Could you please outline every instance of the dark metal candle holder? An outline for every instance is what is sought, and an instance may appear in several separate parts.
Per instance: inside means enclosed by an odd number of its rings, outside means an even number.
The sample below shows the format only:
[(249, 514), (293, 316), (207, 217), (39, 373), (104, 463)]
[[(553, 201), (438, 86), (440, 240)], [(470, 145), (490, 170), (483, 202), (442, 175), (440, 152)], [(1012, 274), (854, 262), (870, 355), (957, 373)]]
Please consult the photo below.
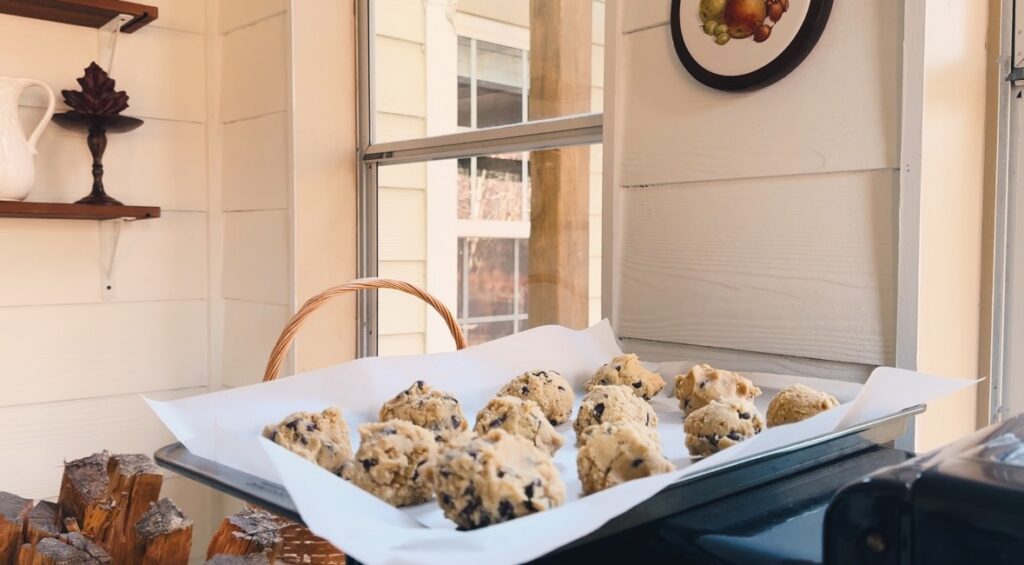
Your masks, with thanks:
[(92, 189), (89, 195), (75, 202), (75, 204), (106, 205), (122, 205), (119, 201), (106, 194), (103, 183), (103, 170), (102, 158), (107, 145), (107, 133), (120, 133), (134, 130), (143, 124), (143, 120), (120, 115), (128, 106), (128, 96), (125, 91), (115, 91), (115, 83), (102, 68), (94, 62), (85, 70), (84, 76), (76, 80), (82, 86), (82, 91), (66, 90), (61, 91), (65, 101), (73, 110), (53, 116), (53, 121), (61, 126), (74, 131), (86, 132), (88, 145), (93, 159), (92, 171), (93, 181)]
[(107, 133), (121, 133), (131, 131), (145, 123), (140, 119), (120, 115), (106, 116), (85, 114), (75, 111), (71, 111), (54, 115), (53, 121), (70, 130), (88, 133), (87, 141), (89, 149), (93, 159), (92, 170), (93, 183), (91, 193), (74, 204), (111, 205), (120, 205), (123, 203), (106, 194), (103, 182), (104, 167), (103, 169), (102, 158), (107, 145)]

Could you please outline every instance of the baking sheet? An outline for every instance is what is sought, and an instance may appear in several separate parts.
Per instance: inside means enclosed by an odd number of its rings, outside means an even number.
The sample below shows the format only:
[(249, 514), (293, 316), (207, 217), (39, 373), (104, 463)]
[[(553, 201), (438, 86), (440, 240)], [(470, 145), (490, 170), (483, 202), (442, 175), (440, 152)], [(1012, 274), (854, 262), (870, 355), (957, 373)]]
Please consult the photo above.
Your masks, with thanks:
[[(470, 532), (457, 532), (434, 503), (403, 509), (395, 508), (259, 436), (264, 425), (278, 421), (296, 410), (320, 410), (329, 405), (342, 405), (357, 446), (357, 425), (375, 419), (379, 405), (419, 378), (460, 398), (467, 416), (472, 417), (505, 381), (524, 371), (542, 368), (558, 369), (574, 386), (579, 404), (583, 383), (597, 367), (621, 352), (607, 321), (587, 330), (575, 331), (553, 326), (538, 328), (458, 352), (420, 356), (363, 359), (278, 381), (167, 402), (146, 400), (169, 429), (192, 453), (285, 486), (308, 527), (358, 559), (369, 563), (478, 562), (515, 563), (538, 557), (587, 534), (684, 476), (751, 455), (773, 450), (882, 415), (891, 414), (972, 384), (968, 381), (944, 379), (893, 369), (878, 369), (866, 385), (823, 380), (801, 382), (834, 394), (844, 404), (807, 421), (769, 430), (728, 450), (697, 462), (688, 457), (683, 443), (682, 418), (670, 390), (673, 376), (688, 369), (692, 363), (665, 363), (658, 367), (669, 384), (662, 395), (652, 401), (661, 421), (658, 429), (666, 455), (679, 467), (675, 472), (632, 482), (582, 498), (575, 467), (575, 438), (569, 423), (558, 427), (567, 443), (554, 457), (567, 488), (567, 502), (559, 508)], [(763, 411), (775, 390), (800, 378), (746, 373), (765, 391), (758, 403)]]

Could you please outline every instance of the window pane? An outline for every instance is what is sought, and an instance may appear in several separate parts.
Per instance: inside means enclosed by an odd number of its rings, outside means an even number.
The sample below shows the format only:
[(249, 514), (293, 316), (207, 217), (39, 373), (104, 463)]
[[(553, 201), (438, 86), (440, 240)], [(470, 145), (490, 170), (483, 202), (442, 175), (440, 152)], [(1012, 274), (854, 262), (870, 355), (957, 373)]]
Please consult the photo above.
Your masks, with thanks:
[[(567, 13), (548, 14), (558, 3), (539, 2), (533, 14), (529, 0), (461, 0), (457, 2), (422, 2), (418, 0), (370, 0), (376, 13), (371, 65), (374, 99), (374, 143), (448, 134), (469, 128), (481, 128), (602, 111), (604, 0), (576, 0), (562, 4)], [(560, 65), (554, 64), (556, 55), (564, 59)], [(567, 57), (579, 64), (565, 63)]]
[(458, 163), (459, 186), (458, 201), (458, 218), (463, 219), (477, 219), (511, 221), (528, 221), (528, 195), (523, 181), (524, 153), (509, 154), (460, 159)]
[[(580, 328), (600, 320), (601, 204), (601, 145), (428, 162), (381, 166), (378, 173), (379, 275), (402, 279), (425, 288), (454, 311), (473, 344), (528, 329), (533, 324), (562, 323)], [(397, 293), (378, 293), (379, 315), (380, 355), (400, 352), (387, 349), (396, 344), (423, 343), (425, 352), (452, 349), (453, 343), (436, 314), (420, 301)], [(531, 218), (530, 206), (552, 213)], [(553, 280), (571, 287), (555, 289)], [(545, 175), (531, 178), (542, 166)]]

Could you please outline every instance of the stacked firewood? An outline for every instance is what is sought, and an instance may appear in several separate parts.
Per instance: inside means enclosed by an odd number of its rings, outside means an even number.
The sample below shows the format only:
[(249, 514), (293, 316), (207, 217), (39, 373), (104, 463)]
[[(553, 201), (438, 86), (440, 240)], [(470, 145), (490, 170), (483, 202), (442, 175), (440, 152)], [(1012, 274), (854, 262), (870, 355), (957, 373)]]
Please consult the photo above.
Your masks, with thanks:
[(135, 454), (114, 455), (104, 452), (66, 463), (57, 503), (29, 500), (10, 493), (0, 492), (0, 565), (114, 564), (187, 565), (191, 548), (192, 522), (170, 499), (159, 497), (164, 477), (149, 457)]
[(314, 535), (302, 525), (289, 521), (263, 510), (250, 507), (224, 519), (220, 527), (211, 540), (207, 554), (207, 564), (226, 565), (254, 565), (295, 564), (307, 563), (315, 565), (345, 565), (345, 556), (326, 541)]

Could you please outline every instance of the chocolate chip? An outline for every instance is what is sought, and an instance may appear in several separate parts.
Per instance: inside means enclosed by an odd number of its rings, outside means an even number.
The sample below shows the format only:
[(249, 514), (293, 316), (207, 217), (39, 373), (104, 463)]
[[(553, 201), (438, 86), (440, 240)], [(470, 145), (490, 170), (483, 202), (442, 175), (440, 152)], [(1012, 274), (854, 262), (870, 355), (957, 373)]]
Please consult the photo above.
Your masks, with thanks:
[(417, 380), (415, 383), (416, 388), (422, 389), (425, 385), (425, 382), (422, 380)]
[(502, 469), (499, 468), (496, 473), (498, 478), (503, 478), (506, 474), (506, 472)]
[(296, 418), (296, 420), (291, 420), (285, 423), (285, 427), (290, 429), (297, 433), (298, 429), (299, 422)]
[(684, 410), (689, 410), (690, 406), (690, 399), (684, 399), (683, 403), (684, 407)]
[(394, 435), (398, 433), (396, 429), (392, 427), (387, 427), (389, 428), (384, 428), (381, 432), (381, 434), (386, 436), (390, 435)]
[(703, 389), (706, 388), (707, 382), (708, 381), (701, 381), (699, 385), (699, 388)]
[(535, 512), (539, 510), (539, 508), (531, 501), (533, 500), (525, 500), (524, 505), (528, 511)]
[(447, 493), (442, 493), (441, 496), (441, 501), (443, 505), (449, 507), (453, 505), (453, 501), (450, 495), (446, 494)]
[(740, 412), (738, 415), (740, 419), (742, 419), (746, 420), (751, 419), (752, 415), (748, 412)]
[(717, 447), (720, 439), (720, 435), (714, 434), (710, 436), (705, 436), (705, 439), (713, 446)]
[(493, 420), (489, 423), (488, 427), (492, 429), (498, 427), (502, 425), (504, 421), (504, 417), (500, 417)]
[(469, 450), (468, 449), (467, 454), (474, 459), (477, 459), (479, 456), (479, 452), (475, 450)]
[(460, 418), (457, 416), (453, 415), (452, 417), (451, 415), (451, 423), (453, 428), (457, 428), (460, 426), (461, 422)]
[(491, 524), (491, 520), (490, 516), (486, 514), (482, 514), (479, 519), (475, 525), (477, 527), (485, 527)]
[(631, 467), (636, 468), (641, 466), (644, 462), (645, 461), (641, 458), (637, 458), (639, 459), (634, 459), (631, 464)]
[(557, 390), (565, 391), (565, 388), (562, 386), (560, 384), (557, 388), (559, 389)]
[(379, 463), (378, 459), (373, 458), (366, 459), (360, 460), (360, 462), (364, 468), (365, 471), (368, 471)]
[(642, 386), (642, 382), (638, 381), (637, 381), (632, 384), (632, 386), (635, 388), (640, 389)]
[(300, 442), (304, 445), (308, 445), (309, 443), (308, 439), (304, 436), (299, 436), (299, 438)]
[(317, 430), (318, 429), (316, 424), (311, 422), (306, 425), (306, 429), (308, 432), (312, 432)]
[(609, 383), (608, 379), (602, 378), (600, 382), (600, 384), (604, 385), (608, 385)]
[(528, 499), (532, 499), (534, 495), (534, 489), (536, 481), (534, 481), (524, 487), (524, 493)]
[(734, 441), (742, 441), (742, 437), (738, 432), (732, 431), (731, 430), (726, 437)]
[(498, 511), (500, 517), (507, 520), (515, 518), (514, 505), (509, 501), (504, 499), (499, 502)]
[(521, 394), (524, 395), (528, 395), (530, 392), (530, 390), (528, 386), (522, 386), (521, 389)]
[(452, 473), (449, 469), (445, 467), (441, 467), (438, 472), (440, 476), (446, 478), (450, 477)]
[(594, 406), (593, 412), (597, 420), (600, 421), (604, 412), (605, 408), (604, 403), (599, 403)]

